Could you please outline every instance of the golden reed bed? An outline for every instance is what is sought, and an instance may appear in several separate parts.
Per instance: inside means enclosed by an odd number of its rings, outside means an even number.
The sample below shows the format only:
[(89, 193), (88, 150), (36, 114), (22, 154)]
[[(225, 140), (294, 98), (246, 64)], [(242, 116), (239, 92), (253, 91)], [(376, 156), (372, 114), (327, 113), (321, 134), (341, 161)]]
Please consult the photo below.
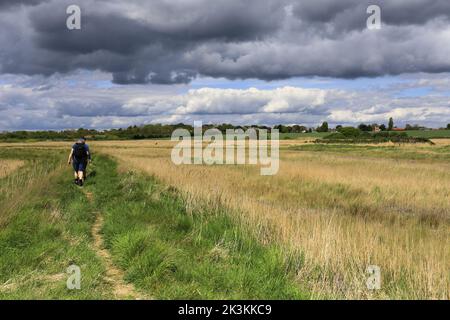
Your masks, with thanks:
[(23, 166), (25, 163), (24, 161), (18, 160), (10, 160), (0, 159), (0, 178), (2, 178), (8, 175), (12, 172)]

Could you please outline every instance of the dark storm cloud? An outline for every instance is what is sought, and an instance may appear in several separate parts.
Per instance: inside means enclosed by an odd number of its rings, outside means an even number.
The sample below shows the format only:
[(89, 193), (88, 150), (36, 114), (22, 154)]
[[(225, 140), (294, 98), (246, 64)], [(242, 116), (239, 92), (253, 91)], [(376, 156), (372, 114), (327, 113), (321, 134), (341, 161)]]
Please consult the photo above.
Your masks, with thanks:
[(0, 3), (0, 9), (5, 9), (9, 7), (13, 7), (22, 5), (31, 6), (39, 4), (50, 0), (1, 0)]
[(363, 21), (359, 15), (354, 13), (365, 12), (369, 5), (377, 5), (381, 8), (385, 23), (394, 25), (411, 24), (423, 24), (432, 19), (439, 17), (450, 18), (450, 2), (446, 0), (398, 0), (394, 1), (390, 0), (342, 0), (338, 1), (332, 0), (323, 0), (319, 1), (299, 1), (294, 4), (294, 11), (297, 16), (306, 21), (326, 23), (336, 21), (343, 17), (349, 18), (346, 24), (353, 24), (352, 16), (359, 19), (359, 21)]
[[(115, 83), (124, 84), (155, 83), (161, 84), (188, 83), (198, 75), (236, 79), (254, 78), (267, 80), (282, 79), (299, 76), (317, 76), (349, 78), (420, 72), (440, 73), (450, 71), (450, 2), (443, 0), (388, 1), (344, 0), (312, 0), (298, 1), (288, 0), (210, 1), (202, 0), (180, 1), (108, 1), (98, 0), (60, 1), (31, 1), (34, 5), (20, 11), (12, 9), (0, 12), (0, 28), (9, 32), (0, 36), (0, 72), (27, 75), (65, 73), (79, 69), (98, 70), (110, 73)], [(69, 31), (65, 26), (67, 5), (76, 2), (80, 5), (82, 12), (82, 30)], [(366, 29), (367, 9), (368, 4), (379, 4), (382, 10), (382, 29), (374, 31)]]
[(390, 0), (324, 0), (320, 1), (299, 1), (294, 4), (293, 9), (295, 16), (304, 21), (306, 26), (315, 28), (323, 31), (325, 25), (330, 26), (329, 31), (341, 33), (356, 30), (363, 30), (366, 26), (366, 10), (371, 5), (377, 5), (381, 8), (382, 22), (387, 25), (397, 26), (406, 25), (422, 25), (434, 19), (441, 18), (448, 20), (450, 17), (450, 1), (446, 0), (398, 0), (394, 1)]
[(52, 3), (38, 7), (30, 12), (31, 27), (35, 33), (31, 40), (34, 46), (41, 51), (43, 57), (57, 53), (59, 57), (45, 58), (30, 64), (11, 57), (12, 63), (3, 65), (4, 72), (14, 72), (15, 62), (22, 64), (19, 68), (21, 73), (32, 74), (39, 73), (48, 74), (47, 69), (62, 72), (79, 68), (98, 69), (113, 73), (114, 82), (122, 84), (151, 82), (163, 84), (178, 83), (186, 83), (192, 80), (199, 72), (195, 65), (183, 63), (182, 56), (198, 45), (210, 41), (236, 42), (251, 41), (275, 31), (280, 23), (283, 12), (282, 8), (276, 7), (268, 1), (254, 1), (247, 2), (257, 8), (251, 11), (246, 11), (247, 7), (241, 3), (233, 3), (226, 1), (218, 1), (213, 7), (204, 1), (196, 1), (194, 7), (187, 2), (169, 7), (167, 3), (155, 1), (151, 5), (143, 3), (143, 10), (158, 13), (160, 21), (145, 21), (136, 17), (131, 18), (118, 9), (110, 11), (94, 10), (92, 1), (84, 1), (82, 6), (82, 31), (70, 31), (65, 28), (66, 15), (65, 11), (66, 5)]
[(44, 49), (71, 55), (80, 55), (92, 53), (98, 51), (103, 51), (125, 55), (131, 55), (141, 48), (145, 47), (152, 41), (160, 41), (148, 26), (136, 21), (115, 15), (83, 15), (83, 30), (79, 32), (74, 32), (63, 27), (66, 23), (66, 17), (65, 10), (49, 17), (47, 10), (42, 10), (35, 14), (32, 19), (34, 28), (37, 33), (34, 39), (37, 46)]

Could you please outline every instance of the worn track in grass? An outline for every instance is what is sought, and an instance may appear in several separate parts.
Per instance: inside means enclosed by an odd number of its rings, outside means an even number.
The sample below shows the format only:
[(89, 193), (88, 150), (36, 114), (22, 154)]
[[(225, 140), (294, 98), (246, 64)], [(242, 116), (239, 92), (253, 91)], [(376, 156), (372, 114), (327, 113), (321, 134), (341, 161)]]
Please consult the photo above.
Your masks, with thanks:
[[(93, 239), (93, 245), (95, 251), (102, 261), (106, 270), (105, 280), (113, 286), (113, 293), (116, 298), (121, 299), (134, 299), (136, 300), (149, 299), (137, 291), (133, 285), (124, 281), (124, 272), (113, 264), (111, 256), (109, 252), (105, 247), (101, 231), (102, 229), (104, 220), (101, 212), (95, 210), (96, 219), (91, 231)], [(93, 199), (93, 193), (84, 191), (85, 195), (90, 203)]]

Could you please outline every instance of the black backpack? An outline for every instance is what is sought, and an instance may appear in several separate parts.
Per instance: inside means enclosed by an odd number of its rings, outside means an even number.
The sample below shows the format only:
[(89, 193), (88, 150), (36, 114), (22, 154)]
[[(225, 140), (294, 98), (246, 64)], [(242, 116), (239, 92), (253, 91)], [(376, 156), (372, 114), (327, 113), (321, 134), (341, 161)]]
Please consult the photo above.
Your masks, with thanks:
[(84, 144), (80, 143), (76, 143), (74, 146), (74, 150), (73, 154), (74, 158), (78, 159), (79, 160), (83, 160), (87, 158), (87, 154), (86, 149)]

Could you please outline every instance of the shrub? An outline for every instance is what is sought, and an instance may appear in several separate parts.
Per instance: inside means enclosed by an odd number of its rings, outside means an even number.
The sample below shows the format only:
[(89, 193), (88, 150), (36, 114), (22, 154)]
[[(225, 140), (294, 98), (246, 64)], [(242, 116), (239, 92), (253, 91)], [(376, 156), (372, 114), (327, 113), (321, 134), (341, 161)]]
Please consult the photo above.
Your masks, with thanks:
[(359, 129), (352, 127), (342, 127), (344, 128), (340, 128), (339, 131), (343, 136), (347, 138), (352, 137), (357, 137), (361, 135), (361, 131)]
[(324, 139), (343, 139), (347, 138), (343, 134), (339, 132), (334, 132), (336, 133), (333, 133), (324, 137)]

